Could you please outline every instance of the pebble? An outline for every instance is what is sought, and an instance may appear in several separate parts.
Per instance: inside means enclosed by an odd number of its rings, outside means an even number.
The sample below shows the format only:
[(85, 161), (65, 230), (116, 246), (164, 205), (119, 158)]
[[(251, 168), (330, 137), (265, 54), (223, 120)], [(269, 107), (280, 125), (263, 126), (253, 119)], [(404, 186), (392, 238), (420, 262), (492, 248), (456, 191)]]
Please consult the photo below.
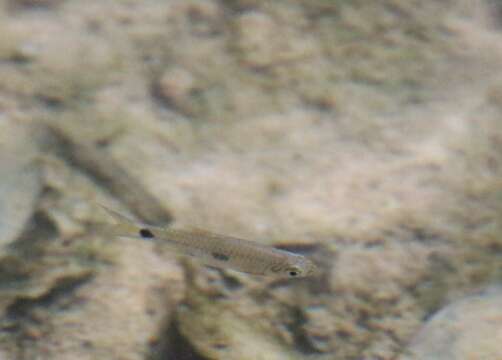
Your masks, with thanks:
[(464, 298), (445, 307), (432, 316), (418, 332), (408, 348), (399, 360), (425, 359), (429, 360), (502, 359), (502, 304), (502, 288), (492, 288), (482, 293)]
[(160, 78), (158, 83), (159, 95), (165, 100), (176, 108), (180, 109), (184, 109), (189, 101), (191, 93), (195, 90), (195, 80), (192, 74), (188, 71), (180, 67), (171, 67), (173, 68), (166, 69)]

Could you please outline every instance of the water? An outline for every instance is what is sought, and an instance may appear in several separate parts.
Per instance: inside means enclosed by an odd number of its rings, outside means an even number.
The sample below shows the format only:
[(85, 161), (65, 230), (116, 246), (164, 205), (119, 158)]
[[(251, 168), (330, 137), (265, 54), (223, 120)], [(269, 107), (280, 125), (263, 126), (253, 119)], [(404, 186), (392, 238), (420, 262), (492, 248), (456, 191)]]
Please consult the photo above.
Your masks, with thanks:
[[(471, 329), (489, 329), (488, 322), (501, 316), (495, 305), (484, 313), (479, 304), (494, 301), (494, 293), (482, 291), (500, 283), (502, 131), (499, 120), (502, 112), (500, 11), (496, 2), (458, 0), (416, 3), (344, 1), (111, 1), (5, 1), (0, 1), (0, 347), (1, 359), (251, 359), (376, 359), (405, 358), (434, 359), (438, 350), (457, 360), (476, 354), (485, 359), (500, 358), (497, 336), (473, 336)], [(109, 219), (96, 204), (103, 204), (145, 223), (199, 227), (300, 253), (319, 264), (321, 275), (302, 279), (276, 279), (211, 268), (157, 248), (153, 242), (109, 237), (105, 229)], [(430, 343), (421, 336), (436, 325), (439, 320), (454, 330)], [(444, 318), (458, 303), (474, 307)]]

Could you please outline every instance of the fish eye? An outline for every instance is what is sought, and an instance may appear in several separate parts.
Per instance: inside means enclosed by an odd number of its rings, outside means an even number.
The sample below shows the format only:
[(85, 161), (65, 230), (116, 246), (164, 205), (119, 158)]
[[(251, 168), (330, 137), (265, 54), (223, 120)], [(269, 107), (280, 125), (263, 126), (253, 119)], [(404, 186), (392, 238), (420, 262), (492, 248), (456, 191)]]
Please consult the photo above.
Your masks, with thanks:
[(301, 272), (299, 271), (301, 270), (295, 267), (291, 268), (289, 268), (288, 267), (287, 272), (290, 277), (295, 277), (299, 276)]

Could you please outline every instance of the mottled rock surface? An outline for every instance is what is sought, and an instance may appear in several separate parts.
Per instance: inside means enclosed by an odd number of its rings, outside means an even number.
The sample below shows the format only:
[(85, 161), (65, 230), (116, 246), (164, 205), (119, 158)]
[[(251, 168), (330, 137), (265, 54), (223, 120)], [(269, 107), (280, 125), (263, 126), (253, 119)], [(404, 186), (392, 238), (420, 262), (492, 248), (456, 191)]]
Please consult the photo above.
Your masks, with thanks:
[[(19, 176), (18, 165), (0, 169), (0, 189), (24, 210), (14, 219), (13, 207), (1, 205), (0, 231), (12, 231), (0, 239), (9, 251), (0, 260), (0, 355), (8, 359), (248, 359), (388, 359), (400, 356), (431, 314), (480, 287), (500, 282), (502, 160), (501, 93), (502, 32), (496, 4), (484, 0), (414, 1), (382, 1), (140, 0), (43, 0), (0, 0), (0, 128), (15, 124), (33, 131), (48, 124), (67, 133), (70, 146), (46, 140), (32, 149), (40, 155), (41, 178)], [(104, 204), (143, 221), (174, 220), (182, 225), (201, 227), (304, 253), (319, 264), (323, 272), (318, 278), (281, 281), (216, 270), (185, 261), (144, 242), (111, 238), (106, 233), (107, 218), (95, 203)], [(16, 133), (0, 133), (24, 155), (28, 153)]]
[(481, 294), (457, 300), (441, 309), (429, 319), (414, 337), (401, 359), (455, 360), (472, 359), (497, 359), (502, 358), (502, 349), (500, 345), (502, 341), (502, 331), (500, 325), (502, 318), (502, 292), (499, 287)]
[(40, 193), (42, 184), (39, 164), (36, 158), (37, 153), (27, 128), (11, 122), (4, 120), (0, 127), (0, 242), (0, 257), (5, 255), (7, 245), (18, 238), (34, 212), (36, 202)]

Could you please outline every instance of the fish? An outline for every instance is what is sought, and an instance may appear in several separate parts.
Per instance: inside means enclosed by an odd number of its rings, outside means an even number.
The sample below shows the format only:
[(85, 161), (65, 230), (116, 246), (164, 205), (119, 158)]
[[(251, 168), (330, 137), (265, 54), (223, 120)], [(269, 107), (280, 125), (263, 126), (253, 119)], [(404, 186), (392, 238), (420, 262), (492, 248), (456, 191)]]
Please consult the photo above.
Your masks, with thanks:
[(222, 269), (231, 269), (248, 274), (284, 278), (301, 278), (315, 275), (319, 272), (316, 264), (305, 256), (249, 240), (215, 233), (197, 228), (187, 228), (163, 227), (145, 224), (131, 219), (102, 205), (100, 205), (114, 220), (115, 224), (111, 225), (111, 234), (116, 237), (154, 241), (158, 244), (165, 247), (178, 254), (195, 258), (206, 265)]

